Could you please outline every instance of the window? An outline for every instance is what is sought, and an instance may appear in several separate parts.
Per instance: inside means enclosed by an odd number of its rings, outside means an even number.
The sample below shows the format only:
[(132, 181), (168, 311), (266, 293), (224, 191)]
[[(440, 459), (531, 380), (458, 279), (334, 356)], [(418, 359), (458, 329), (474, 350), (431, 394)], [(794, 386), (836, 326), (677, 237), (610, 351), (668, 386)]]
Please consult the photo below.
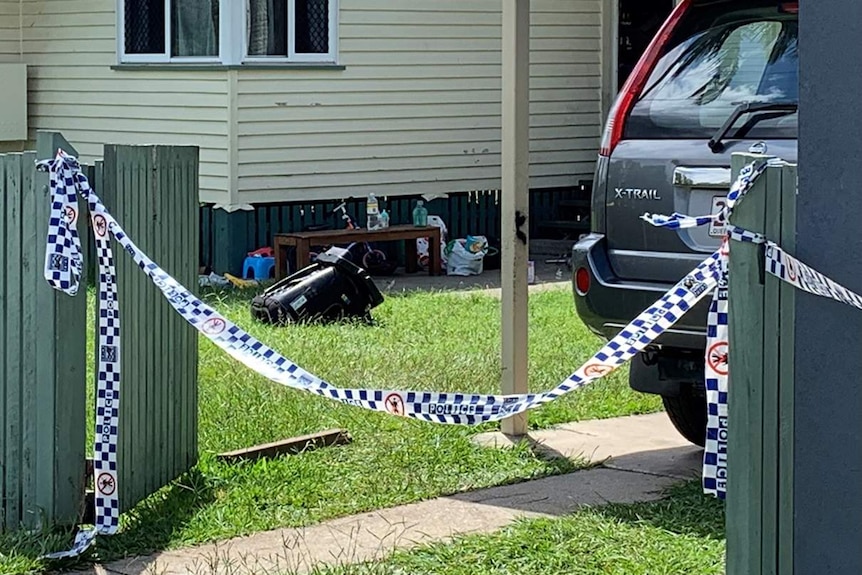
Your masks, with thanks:
[[(747, 5), (740, 15), (716, 5), (717, 15), (709, 13), (678, 36), (675, 46), (662, 57), (647, 83), (643, 94), (634, 107), (626, 127), (626, 137), (689, 138), (711, 137), (741, 102), (798, 103), (798, 24), (795, 16), (778, 14), (775, 4), (758, 11)], [(797, 114), (763, 112), (754, 123), (746, 115), (737, 123), (734, 137), (767, 138), (797, 138)], [(702, 9), (707, 12), (714, 9), (708, 6)]]
[(206, 63), (239, 64), (246, 62), (302, 62), (335, 63), (336, 57), (337, 0), (119, 0), (119, 58), (122, 63)]
[(332, 32), (335, 28), (336, 2), (332, 0), (248, 0), (246, 17), (247, 25), (247, 56), (252, 59), (269, 58), (278, 58), (293, 61), (334, 61), (334, 41)]
[(220, 20), (220, 0), (121, 0), (123, 29), (121, 53), (124, 61), (169, 61), (174, 59), (193, 60), (217, 60), (219, 56)]

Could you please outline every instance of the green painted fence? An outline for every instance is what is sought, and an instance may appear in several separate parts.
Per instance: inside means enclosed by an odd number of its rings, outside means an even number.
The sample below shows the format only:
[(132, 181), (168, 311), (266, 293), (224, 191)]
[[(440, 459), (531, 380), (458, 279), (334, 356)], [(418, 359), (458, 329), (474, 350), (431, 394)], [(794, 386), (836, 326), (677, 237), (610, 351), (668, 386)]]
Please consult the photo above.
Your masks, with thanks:
[[(0, 434), (0, 529), (37, 528), (45, 524), (74, 523), (81, 512), (85, 474), (84, 443), (86, 355), (85, 338), (86, 306), (85, 289), (73, 298), (55, 291), (42, 279), (49, 206), (47, 174), (35, 171), (36, 152), (0, 155), (0, 251), (3, 255), (1, 285), (3, 294), (0, 315)], [(46, 155), (60, 146), (74, 154), (74, 149), (56, 135), (39, 133), (38, 150)]]
[[(729, 309), (731, 365), (729, 411), (727, 534), (727, 575), (792, 574), (793, 530), (793, 461), (794, 323), (793, 316), (795, 289), (763, 271), (763, 257), (759, 245), (734, 242), (731, 247), (731, 261), (729, 279)], [(793, 164), (782, 167), (770, 167), (736, 209), (732, 221), (734, 225), (765, 234), (791, 254), (795, 252), (797, 169)], [(742, 167), (758, 156), (739, 155), (733, 157), (734, 179)]]
[[(49, 211), (48, 174), (35, 171), (35, 159), (53, 158), (58, 147), (75, 156), (77, 151), (57, 133), (38, 133), (37, 152), (0, 155), (0, 249), (4, 255), (0, 285), (0, 443), (0, 531), (74, 524), (89, 516), (87, 489), (92, 487), (86, 459), (87, 403), (87, 364), (87, 334), (95, 335), (95, 326), (87, 325), (86, 283), (74, 298), (51, 289), (42, 277)], [(114, 243), (122, 330), (122, 392), (119, 453), (120, 505), (125, 511), (190, 468), (197, 461), (197, 334), (177, 315), (130, 257)], [(104, 162), (83, 168), (94, 188), (140, 248), (191, 290), (196, 289), (199, 229), (198, 178), (198, 149), (189, 147), (136, 147), (107, 145)], [(80, 200), (79, 232), (88, 269), (92, 269), (93, 237), (85, 204)]]
[[(151, 281), (122, 249), (115, 249), (119, 305), (122, 329), (120, 443), (118, 450), (119, 489), (121, 510), (126, 510), (191, 468), (197, 462), (197, 384), (198, 362), (197, 332), (178, 315)], [(194, 147), (140, 146), (105, 145), (104, 164), (95, 166), (101, 173), (101, 191), (105, 204), (139, 248), (181, 283), (194, 292), (197, 288), (199, 222), (198, 183), (199, 149)]]

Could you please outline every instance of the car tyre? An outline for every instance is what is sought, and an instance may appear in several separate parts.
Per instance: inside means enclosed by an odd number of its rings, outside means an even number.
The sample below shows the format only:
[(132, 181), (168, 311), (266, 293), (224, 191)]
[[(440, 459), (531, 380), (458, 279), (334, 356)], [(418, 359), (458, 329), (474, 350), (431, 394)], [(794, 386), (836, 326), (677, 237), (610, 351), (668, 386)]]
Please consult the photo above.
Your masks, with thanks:
[(685, 386), (677, 396), (661, 396), (668, 416), (675, 428), (687, 441), (704, 448), (706, 437), (707, 415), (706, 399), (704, 395), (694, 393), (691, 387)]

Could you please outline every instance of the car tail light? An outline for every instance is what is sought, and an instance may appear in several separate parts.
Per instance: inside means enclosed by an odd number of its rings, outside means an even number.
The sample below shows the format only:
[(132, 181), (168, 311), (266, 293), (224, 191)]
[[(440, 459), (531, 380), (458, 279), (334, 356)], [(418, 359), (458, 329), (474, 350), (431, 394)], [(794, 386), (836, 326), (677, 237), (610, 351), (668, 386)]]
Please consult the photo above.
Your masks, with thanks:
[(635, 102), (640, 95), (646, 82), (656, 65), (668, 41), (691, 4), (691, 0), (683, 0), (673, 11), (653, 39), (639, 60), (623, 87), (610, 111), (601, 143), (600, 155), (609, 157), (621, 139), (627, 119)]
[(585, 268), (580, 268), (576, 271), (575, 278), (575, 286), (579, 295), (583, 296), (587, 294), (590, 288), (591, 281), (589, 271)]
[(783, 13), (795, 14), (799, 14), (799, 5), (798, 1), (793, 1), (791, 2), (782, 2), (779, 7), (779, 11)]

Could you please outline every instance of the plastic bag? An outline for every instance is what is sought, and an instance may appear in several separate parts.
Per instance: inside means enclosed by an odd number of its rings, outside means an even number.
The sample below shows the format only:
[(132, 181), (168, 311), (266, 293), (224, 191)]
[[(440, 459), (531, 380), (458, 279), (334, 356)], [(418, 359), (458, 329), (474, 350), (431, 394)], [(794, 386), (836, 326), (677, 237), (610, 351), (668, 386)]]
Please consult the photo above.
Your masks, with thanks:
[[(441, 266), (445, 266), (447, 262), (447, 256), (446, 252), (448, 231), (444, 221), (438, 216), (428, 215), (428, 225), (440, 228), (441, 232)], [(429, 238), (420, 238), (416, 240), (417, 246), (417, 254), (420, 266), (427, 267), (429, 259)]]
[(466, 276), (481, 275), (484, 270), (484, 258), (488, 251), (488, 244), (487, 239), (482, 236), (469, 236), (465, 239), (456, 239), (447, 246), (447, 275)]

